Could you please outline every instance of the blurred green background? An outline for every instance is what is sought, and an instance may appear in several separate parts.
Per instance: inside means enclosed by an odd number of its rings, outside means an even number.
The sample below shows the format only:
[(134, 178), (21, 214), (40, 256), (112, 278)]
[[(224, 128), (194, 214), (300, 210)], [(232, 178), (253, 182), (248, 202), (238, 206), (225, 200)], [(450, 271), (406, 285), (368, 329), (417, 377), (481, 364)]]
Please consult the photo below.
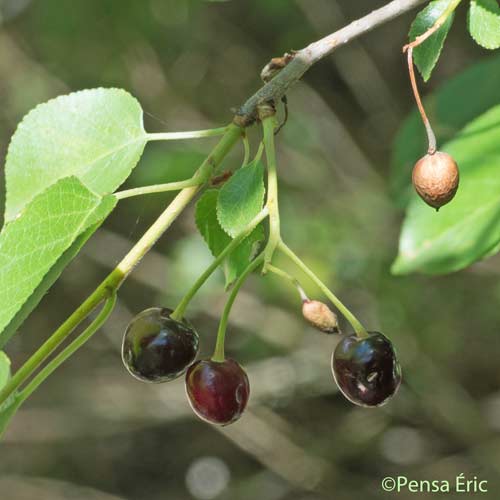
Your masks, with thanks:
[[(370, 329), (379, 329), (392, 339), (401, 357), (405, 384), (391, 403), (377, 410), (355, 408), (338, 393), (330, 371), (330, 354), (339, 338), (318, 334), (303, 322), (296, 293), (276, 277), (252, 277), (238, 298), (231, 316), (227, 350), (247, 368), (253, 392), (246, 416), (228, 428), (214, 428), (194, 418), (185, 397), (182, 379), (166, 385), (145, 385), (131, 378), (122, 366), (119, 349), (124, 328), (133, 315), (151, 305), (174, 306), (211, 257), (195, 227), (192, 208), (187, 210), (122, 287), (112, 320), (23, 406), (0, 444), (0, 498), (7, 500), (112, 499), (149, 500), (282, 500), (430, 498), (436, 495), (421, 493), (384, 494), (379, 483), (386, 475), (453, 481), (458, 474), (489, 480), (489, 491), (477, 497), (497, 500), (500, 483), (499, 257), (491, 259), (445, 277), (392, 277), (389, 270), (396, 253), (402, 213), (389, 187), (391, 144), (400, 123), (414, 107), (401, 48), (415, 11), (375, 30), (314, 67), (290, 94), (290, 120), (278, 137), (283, 237), (342, 298)], [(39, 102), (78, 89), (102, 86), (124, 87), (142, 102), (147, 131), (169, 131), (220, 126), (231, 120), (231, 112), (259, 87), (259, 70), (272, 57), (303, 46), (385, 3), (379, 0), (268, 0), (213, 2), (197, 0), (0, 0), (0, 149), (4, 158), (10, 136), (23, 115)], [(168, 194), (123, 201), (64, 274), (6, 348), (15, 368), (61, 323), (127, 251), (171, 198)], [(187, 143), (150, 144), (127, 187), (188, 178), (213, 143), (213, 139)], [(432, 80), (424, 89), (427, 94), (467, 67), (491, 56), (473, 44), (465, 31), (465, 13), (459, 12)], [(225, 297), (221, 274), (204, 287), (188, 314), (202, 336), (202, 355), (210, 355)], [(238, 167), (242, 153), (237, 148), (225, 163), (226, 168)], [(319, 299), (319, 292), (304, 278), (307, 293)], [(257, 126), (249, 131), (254, 147), (260, 138)], [(464, 498), (450, 493), (445, 498)]]

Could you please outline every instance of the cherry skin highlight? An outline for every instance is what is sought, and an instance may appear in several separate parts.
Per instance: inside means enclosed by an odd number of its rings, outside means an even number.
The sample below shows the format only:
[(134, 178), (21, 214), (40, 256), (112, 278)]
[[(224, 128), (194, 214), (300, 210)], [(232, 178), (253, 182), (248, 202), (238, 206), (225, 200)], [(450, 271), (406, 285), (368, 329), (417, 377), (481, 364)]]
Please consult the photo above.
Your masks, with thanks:
[(332, 369), (334, 378), (340, 390), (346, 398), (355, 404), (367, 407), (373, 407), (383, 405), (395, 394), (401, 383), (401, 369), (392, 344), (389, 339), (379, 332), (368, 332), (369, 338), (360, 338), (353, 334), (342, 339), (337, 346), (332, 357)]
[(188, 366), (192, 364), (197, 355), (199, 342), (198, 335), (191, 325), (170, 318), (171, 309), (154, 307), (143, 311), (133, 318), (126, 329), (122, 346), (122, 358), (125, 366), (132, 375), (142, 381), (149, 382), (164, 382), (172, 380), (183, 374)]
[(231, 359), (227, 359), (222, 362), (218, 362), (211, 360), (199, 360), (190, 367), (186, 374), (186, 391), (190, 404), (197, 416), (210, 423), (220, 425), (229, 425), (240, 418), (248, 402), (250, 391), (249, 380), (243, 368), (235, 361)]

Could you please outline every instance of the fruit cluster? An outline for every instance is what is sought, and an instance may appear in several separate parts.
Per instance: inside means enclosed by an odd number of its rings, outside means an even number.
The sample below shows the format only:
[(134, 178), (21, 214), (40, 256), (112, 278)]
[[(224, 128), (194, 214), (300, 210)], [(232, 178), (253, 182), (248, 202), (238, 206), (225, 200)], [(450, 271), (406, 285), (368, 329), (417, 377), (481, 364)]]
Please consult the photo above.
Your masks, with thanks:
[(218, 362), (209, 359), (195, 361), (199, 346), (199, 335), (186, 320), (179, 321), (172, 319), (170, 309), (156, 307), (147, 309), (135, 316), (126, 329), (122, 346), (122, 359), (129, 372), (139, 380), (152, 383), (170, 381), (186, 373), (186, 392), (190, 403), (195, 413), (201, 418), (211, 423), (222, 425), (230, 424), (239, 418), (245, 409), (249, 396), (249, 382), (246, 373), (238, 363), (230, 359)]
[[(186, 393), (191, 406), (197, 416), (211, 424), (226, 425), (234, 422), (243, 414), (249, 398), (250, 388), (248, 376), (239, 364), (230, 358), (219, 361), (208, 359), (195, 361), (199, 346), (199, 336), (193, 327), (185, 320), (178, 321), (171, 317), (172, 310), (163, 308), (150, 308), (138, 314), (127, 327), (122, 344), (122, 359), (128, 371), (139, 380), (152, 383), (170, 381), (185, 374)], [(367, 407), (379, 406), (387, 401), (397, 390), (401, 382), (401, 370), (391, 343), (382, 333), (370, 332), (364, 336), (354, 334), (346, 336), (339, 342), (332, 356), (332, 369), (334, 378), (341, 392), (353, 403)], [(307, 299), (303, 301), (303, 314), (306, 320), (317, 329), (326, 333), (339, 333), (336, 316), (324, 303)]]

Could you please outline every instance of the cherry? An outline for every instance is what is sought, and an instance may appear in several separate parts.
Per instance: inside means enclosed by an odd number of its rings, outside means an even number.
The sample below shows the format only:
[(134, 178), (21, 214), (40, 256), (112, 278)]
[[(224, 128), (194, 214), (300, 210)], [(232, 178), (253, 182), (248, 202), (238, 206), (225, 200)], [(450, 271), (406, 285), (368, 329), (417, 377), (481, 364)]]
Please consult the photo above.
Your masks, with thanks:
[(227, 359), (221, 362), (210, 360), (199, 360), (188, 369), (186, 376), (186, 392), (191, 406), (196, 414), (202, 419), (210, 423), (221, 425), (231, 424), (240, 418), (248, 402), (250, 390), (248, 378), (242, 367), (235, 360)]
[(437, 151), (432, 154), (427, 154), (415, 163), (412, 175), (412, 179), (415, 189), (422, 199), (429, 205), (438, 209), (452, 200), (457, 191), (459, 183), (459, 173), (457, 165), (453, 158), (447, 153)]
[(369, 336), (365, 338), (361, 338), (353, 334), (342, 339), (337, 346), (332, 357), (332, 369), (334, 378), (344, 396), (355, 404), (368, 407), (380, 406), (395, 394), (401, 384), (401, 369), (392, 344), (389, 339), (379, 332), (368, 332)]
[(122, 347), (122, 358), (125, 366), (132, 375), (140, 380), (148, 382), (164, 382), (172, 380), (180, 376), (195, 359), (197, 354), (199, 341), (197, 332), (187, 323), (174, 320), (170, 316), (173, 310), (155, 307), (143, 311), (133, 318), (129, 324), (124, 335)]
[(322, 332), (330, 334), (339, 332), (337, 316), (335, 314), (327, 305), (319, 301), (307, 299), (303, 301), (302, 310), (303, 317), (314, 327)]

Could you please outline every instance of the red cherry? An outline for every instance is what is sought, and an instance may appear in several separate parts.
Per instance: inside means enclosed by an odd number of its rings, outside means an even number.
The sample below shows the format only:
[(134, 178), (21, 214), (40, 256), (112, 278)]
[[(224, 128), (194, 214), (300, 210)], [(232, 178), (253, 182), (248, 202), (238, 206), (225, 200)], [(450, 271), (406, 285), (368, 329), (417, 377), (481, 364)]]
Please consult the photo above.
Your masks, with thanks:
[(222, 362), (218, 362), (211, 360), (200, 360), (193, 364), (186, 373), (186, 392), (191, 406), (196, 414), (202, 419), (210, 423), (221, 425), (228, 425), (240, 418), (248, 402), (250, 390), (248, 378), (242, 367), (235, 360), (227, 359)]

